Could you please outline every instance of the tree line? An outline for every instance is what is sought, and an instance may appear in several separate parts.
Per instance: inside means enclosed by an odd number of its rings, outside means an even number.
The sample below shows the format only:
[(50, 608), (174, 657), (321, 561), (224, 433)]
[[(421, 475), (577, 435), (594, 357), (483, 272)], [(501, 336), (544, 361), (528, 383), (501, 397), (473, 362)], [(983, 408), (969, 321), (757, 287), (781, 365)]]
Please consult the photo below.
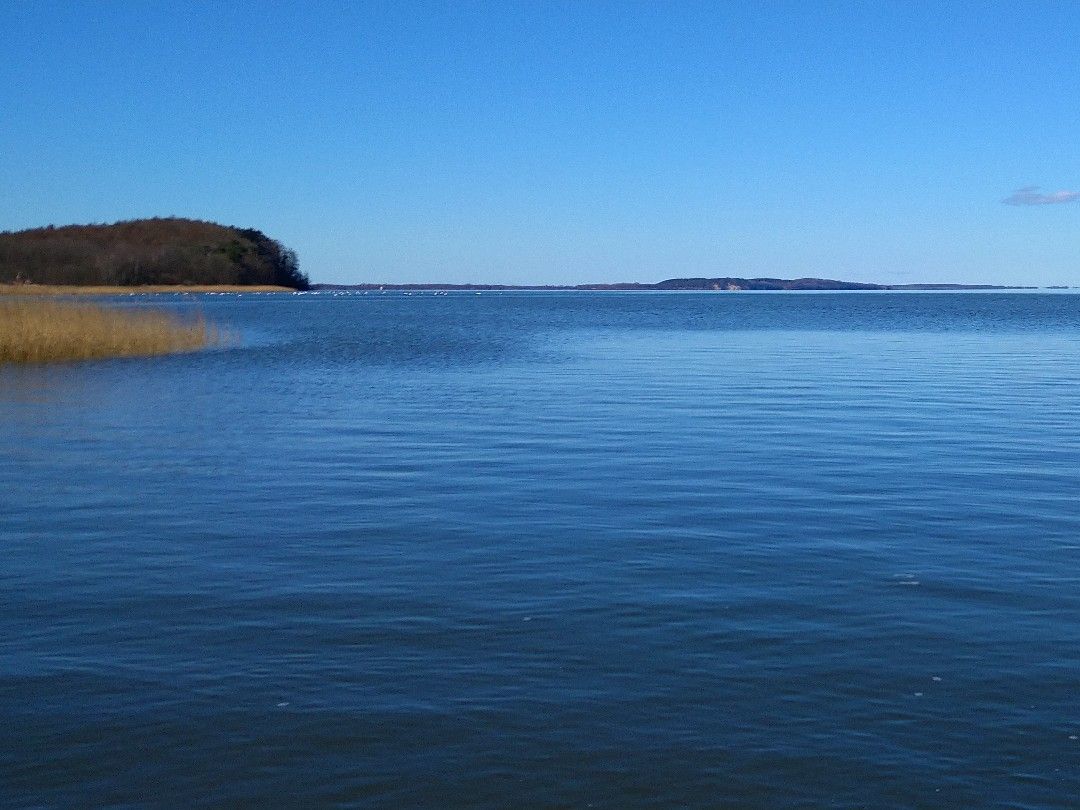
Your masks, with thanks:
[(208, 222), (172, 217), (125, 221), (112, 224), (50, 226), (14, 232), (0, 232), (0, 283), (30, 283), (55, 285), (122, 286), (155, 285), (275, 285), (301, 290), (309, 288), (309, 278), (300, 271), (296, 253), (258, 230), (236, 228)]

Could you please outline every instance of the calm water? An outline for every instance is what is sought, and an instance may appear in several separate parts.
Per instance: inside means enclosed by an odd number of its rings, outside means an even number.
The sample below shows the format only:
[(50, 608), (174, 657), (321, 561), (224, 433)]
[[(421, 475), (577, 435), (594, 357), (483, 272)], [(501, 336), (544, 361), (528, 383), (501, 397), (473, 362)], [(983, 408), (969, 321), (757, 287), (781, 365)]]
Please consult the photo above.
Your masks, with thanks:
[(5, 807), (141, 806), (576, 807), (1078, 807), (1080, 789), (1080, 294), (394, 294), (172, 299), (167, 305), (202, 311), (241, 336), (240, 346), (197, 355), (0, 371), (0, 802)]

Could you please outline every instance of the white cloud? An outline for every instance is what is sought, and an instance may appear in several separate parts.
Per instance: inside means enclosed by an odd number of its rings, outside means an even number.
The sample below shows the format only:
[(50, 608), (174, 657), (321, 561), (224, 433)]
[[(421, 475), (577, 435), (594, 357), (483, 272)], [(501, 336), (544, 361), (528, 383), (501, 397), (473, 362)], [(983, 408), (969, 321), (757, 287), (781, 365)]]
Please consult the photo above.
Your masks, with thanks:
[(1063, 190), (1049, 193), (1041, 193), (1039, 186), (1028, 186), (1017, 190), (1001, 202), (1016, 206), (1047, 205), (1067, 203), (1080, 200), (1080, 192)]

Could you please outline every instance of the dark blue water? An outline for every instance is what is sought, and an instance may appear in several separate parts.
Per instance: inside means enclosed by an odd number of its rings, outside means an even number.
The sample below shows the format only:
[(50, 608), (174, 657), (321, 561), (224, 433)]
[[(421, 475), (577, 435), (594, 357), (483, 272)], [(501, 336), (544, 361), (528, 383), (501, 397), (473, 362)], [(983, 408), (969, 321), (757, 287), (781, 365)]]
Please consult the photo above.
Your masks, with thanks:
[(233, 347), (195, 355), (0, 371), (0, 804), (6, 807), (142, 806), (571, 807), (1077, 807), (1080, 790), (1080, 296), (1068, 294), (396, 294), (154, 299), (154, 304), (201, 310), (238, 336)]

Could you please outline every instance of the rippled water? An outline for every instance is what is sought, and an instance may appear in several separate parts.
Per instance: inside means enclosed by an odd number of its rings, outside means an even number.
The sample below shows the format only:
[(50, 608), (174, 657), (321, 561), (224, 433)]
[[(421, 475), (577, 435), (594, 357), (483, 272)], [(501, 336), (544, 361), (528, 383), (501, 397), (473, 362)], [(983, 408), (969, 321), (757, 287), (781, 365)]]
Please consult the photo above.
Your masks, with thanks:
[(153, 299), (204, 313), (240, 336), (237, 346), (197, 355), (0, 371), (0, 803), (6, 807), (283, 805), (389, 807), (1077, 807), (1080, 782), (1080, 299), (1078, 294), (395, 294)]

